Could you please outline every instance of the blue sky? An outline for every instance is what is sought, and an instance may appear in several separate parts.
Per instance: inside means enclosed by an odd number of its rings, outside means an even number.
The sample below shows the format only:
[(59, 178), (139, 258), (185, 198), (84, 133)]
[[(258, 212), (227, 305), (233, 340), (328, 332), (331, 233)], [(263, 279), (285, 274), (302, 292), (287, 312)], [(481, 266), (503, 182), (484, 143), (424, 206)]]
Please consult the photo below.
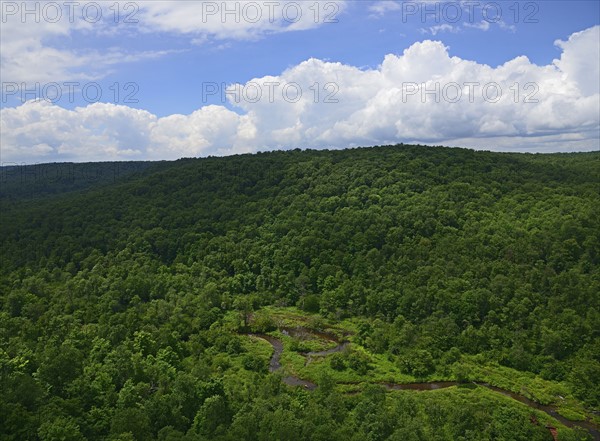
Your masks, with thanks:
[[(415, 42), (429, 38), (441, 41), (449, 47), (451, 55), (495, 66), (525, 54), (535, 64), (548, 64), (561, 53), (554, 45), (556, 39), (565, 39), (573, 33), (598, 24), (600, 2), (591, 1), (565, 2), (552, 1), (538, 2), (539, 9), (530, 19), (538, 19), (540, 23), (521, 23), (534, 9), (524, 7), (528, 2), (520, 2), (520, 22), (514, 22), (514, 9), (508, 9), (515, 2), (501, 2), (506, 23), (515, 27), (515, 31), (493, 26), (487, 32), (463, 27), (460, 32), (439, 31), (436, 35), (422, 33), (422, 29), (446, 23), (440, 9), (439, 17), (427, 15), (427, 23), (423, 23), (421, 14), (409, 15), (406, 11), (406, 23), (403, 23), (402, 10), (389, 12), (381, 17), (368, 17), (373, 14), (368, 10), (376, 2), (354, 1), (348, 3), (348, 9), (336, 15), (338, 22), (324, 24), (314, 30), (275, 34), (252, 41), (227, 41), (228, 48), (215, 49), (224, 42), (217, 41), (198, 47), (189, 44), (189, 36), (167, 36), (167, 42), (161, 34), (137, 47), (142, 50), (159, 47), (164, 49), (181, 48), (184, 52), (169, 55), (163, 60), (153, 60), (129, 66), (109, 79), (120, 82), (137, 81), (140, 85), (140, 98), (148, 109), (161, 116), (173, 113), (186, 113), (195, 110), (200, 103), (196, 98), (202, 96), (202, 82), (244, 82), (251, 78), (278, 74), (287, 68), (312, 57), (362, 67), (376, 68), (386, 54), (398, 54)], [(221, 98), (208, 101), (212, 103), (221, 102)]]
[[(29, 7), (40, 11), (23, 17), (20, 2), (2, 2), (2, 161), (37, 162), (60, 160), (167, 159), (303, 146), (317, 148), (404, 142), (456, 145), (497, 150), (542, 151), (597, 150), (600, 98), (592, 77), (598, 72), (600, 1), (480, 2), (324, 1), (272, 2), (273, 20), (266, 20), (265, 2), (181, 2), (152, 2), (120, 3), (121, 13), (116, 24), (110, 2), (102, 2), (104, 19), (92, 24), (79, 5), (72, 24), (63, 9), (63, 19), (52, 24), (50, 2), (31, 2)], [(450, 84), (464, 86), (472, 81), (481, 85), (492, 82), (501, 86), (502, 100), (492, 103), (478, 97), (472, 102), (464, 96), (451, 104), (444, 94), (437, 93), (442, 102), (425, 102), (430, 96), (414, 93), (422, 99), (411, 104), (403, 92), (414, 86), (445, 89)], [(232, 102), (223, 90), (236, 82), (246, 86), (253, 80), (260, 80), (262, 96), (257, 102)], [(289, 102), (277, 89), (273, 103), (266, 100), (264, 83), (266, 78), (283, 84), (293, 82), (303, 92), (300, 102)], [(81, 87), (91, 83), (102, 92), (102, 99), (86, 99)], [(332, 90), (337, 103), (315, 103), (314, 83), (318, 85), (320, 102)], [(61, 87), (61, 99), (48, 102), (42, 98), (53, 98), (54, 82)], [(203, 97), (203, 91), (214, 84), (223, 92)], [(254, 4), (261, 8), (263, 20), (253, 23)], [(522, 101), (532, 91), (538, 102), (527, 106)], [(304, 13), (298, 22), (282, 10)], [(65, 82), (75, 82), (72, 103)], [(125, 12), (134, 12), (135, 23), (125, 23)], [(222, 17), (223, 6), (238, 11)], [(23, 93), (22, 85), (41, 93), (30, 93)], [(444, 118), (450, 112), (456, 120)]]

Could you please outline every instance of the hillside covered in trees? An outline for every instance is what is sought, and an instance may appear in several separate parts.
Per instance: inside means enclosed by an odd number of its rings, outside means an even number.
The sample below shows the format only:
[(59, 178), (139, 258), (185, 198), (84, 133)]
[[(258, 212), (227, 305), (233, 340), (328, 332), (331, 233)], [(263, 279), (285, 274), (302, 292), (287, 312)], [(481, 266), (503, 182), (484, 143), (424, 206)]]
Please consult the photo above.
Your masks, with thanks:
[[(402, 145), (337, 151), (291, 151), (154, 163), (130, 163), (118, 177), (97, 164), (79, 165), (80, 175), (46, 172), (53, 182), (23, 179), (17, 172), (3, 173), (0, 196), (0, 439), (13, 440), (428, 440), (553, 440), (547, 425), (557, 427), (560, 441), (593, 439), (595, 433), (577, 425), (569, 427), (544, 412), (472, 382), (489, 384), (554, 408), (562, 417), (598, 428), (600, 404), (600, 153), (531, 155)], [(450, 380), (465, 384), (428, 392), (393, 389), (390, 384), (414, 383)], [(283, 341), (280, 370), (268, 369), (273, 350), (264, 335)], [(349, 344), (338, 352), (320, 355), (332, 332)], [(315, 383), (315, 390), (290, 386), (280, 380), (288, 375)], [(85, 181), (86, 169), (104, 170), (96, 181)], [(300, 336), (287, 331), (288, 327), (307, 330)]]

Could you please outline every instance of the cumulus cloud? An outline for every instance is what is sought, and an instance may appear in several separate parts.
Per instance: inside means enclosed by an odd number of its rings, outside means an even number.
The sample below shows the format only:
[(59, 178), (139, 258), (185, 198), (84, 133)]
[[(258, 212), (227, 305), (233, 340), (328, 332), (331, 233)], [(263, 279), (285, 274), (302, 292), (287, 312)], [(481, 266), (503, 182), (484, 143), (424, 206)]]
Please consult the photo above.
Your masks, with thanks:
[(154, 158), (173, 158), (199, 156), (210, 154), (219, 154), (223, 155), (250, 151), (247, 147), (238, 143), (238, 139), (244, 139), (245, 122), (247, 118), (240, 115), (221, 106), (212, 105), (203, 107), (189, 115), (172, 115), (158, 119), (150, 128), (151, 131), (148, 148), (149, 155)]
[(1, 116), (2, 147), (1, 152), (3, 162), (46, 162), (58, 160), (69, 161), (87, 160), (91, 161), (159, 159), (173, 159), (211, 154), (228, 154), (243, 151), (244, 145), (234, 150), (237, 138), (244, 139), (245, 118), (221, 106), (206, 106), (188, 115), (172, 115), (160, 118), (146, 111), (108, 103), (96, 103), (83, 107), (67, 110), (43, 100), (32, 100), (16, 108), (3, 109)]
[(206, 106), (188, 115), (173, 115), (161, 118), (143, 110), (99, 103), (69, 111), (45, 102), (29, 102), (15, 108), (3, 109), (1, 117), (2, 161), (33, 161), (135, 159), (171, 159), (184, 156), (221, 155), (278, 148), (310, 147), (314, 148), (385, 144), (402, 142), (453, 145), (498, 150), (570, 151), (600, 149), (600, 97), (598, 83), (599, 57), (589, 57), (600, 50), (597, 26), (572, 35), (568, 40), (556, 42), (563, 54), (551, 64), (539, 67), (522, 55), (495, 68), (450, 55), (444, 43), (427, 40), (413, 44), (400, 55), (388, 54), (377, 68), (366, 70), (340, 63), (311, 59), (290, 68), (278, 75), (252, 79), (243, 84), (231, 85), (226, 92), (232, 109), (221, 106)]
[(3, 109), (1, 116), (2, 148), (2, 161), (18, 160), (26, 162), (52, 160), (62, 158), (68, 161), (85, 159), (94, 160), (127, 159), (141, 158), (145, 156), (149, 138), (149, 133), (157, 118), (148, 112), (117, 105), (97, 103), (72, 110), (67, 110), (44, 101), (40, 100), (27, 102), (16, 108)]
[(590, 29), (572, 34), (567, 41), (556, 40), (555, 44), (563, 50), (560, 59), (554, 61), (554, 63), (560, 70), (563, 74), (566, 81), (570, 81), (577, 84), (582, 94), (587, 95), (599, 94), (600, 90), (600, 71), (599, 67), (600, 51), (600, 26), (596, 26)]

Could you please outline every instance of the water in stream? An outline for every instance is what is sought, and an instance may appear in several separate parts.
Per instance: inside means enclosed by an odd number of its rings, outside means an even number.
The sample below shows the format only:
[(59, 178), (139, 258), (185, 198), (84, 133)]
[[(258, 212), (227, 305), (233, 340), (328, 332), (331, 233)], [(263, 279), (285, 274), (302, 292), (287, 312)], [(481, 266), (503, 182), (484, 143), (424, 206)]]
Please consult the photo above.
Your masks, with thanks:
[[(530, 407), (543, 411), (557, 420), (569, 428), (580, 427), (588, 430), (595, 440), (600, 441), (600, 431), (596, 425), (587, 421), (572, 421), (560, 415), (555, 406), (543, 405), (516, 393), (493, 386), (486, 383), (481, 383), (475, 382), (477, 386), (485, 387), (496, 392), (514, 399)], [(461, 385), (461, 383), (450, 381), (443, 382), (412, 383), (402, 384), (397, 384), (389, 383), (381, 384), (388, 390), (403, 390), (426, 391), (436, 390)], [(281, 368), (280, 358), (283, 351), (283, 345), (282, 341), (272, 336), (265, 334), (249, 334), (263, 339), (270, 343), (273, 347), (274, 351), (269, 364), (269, 372), (275, 372)], [(298, 386), (310, 390), (316, 389), (317, 385), (309, 381), (293, 376), (286, 376), (281, 380), (286, 384), (290, 386)], [(308, 356), (325, 356), (344, 350), (350, 343), (346, 341), (339, 344), (333, 348), (321, 351), (309, 352), (304, 355)], [(322, 337), (336, 342), (335, 335), (320, 333)]]

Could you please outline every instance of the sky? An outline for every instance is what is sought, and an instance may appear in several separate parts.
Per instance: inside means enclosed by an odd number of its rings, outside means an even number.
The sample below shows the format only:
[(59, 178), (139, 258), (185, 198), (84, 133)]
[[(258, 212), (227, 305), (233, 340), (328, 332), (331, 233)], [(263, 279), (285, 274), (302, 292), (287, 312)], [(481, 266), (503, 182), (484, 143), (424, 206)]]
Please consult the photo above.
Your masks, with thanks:
[(338, 148), (403, 143), (456, 146), (495, 151), (545, 152), (599, 151), (600, 145), (600, 1), (316, 1), (61, 1), (27, 2), (2, 0), (0, 30), (0, 161), (1, 165), (74, 161), (157, 160), (226, 155), (292, 148)]

